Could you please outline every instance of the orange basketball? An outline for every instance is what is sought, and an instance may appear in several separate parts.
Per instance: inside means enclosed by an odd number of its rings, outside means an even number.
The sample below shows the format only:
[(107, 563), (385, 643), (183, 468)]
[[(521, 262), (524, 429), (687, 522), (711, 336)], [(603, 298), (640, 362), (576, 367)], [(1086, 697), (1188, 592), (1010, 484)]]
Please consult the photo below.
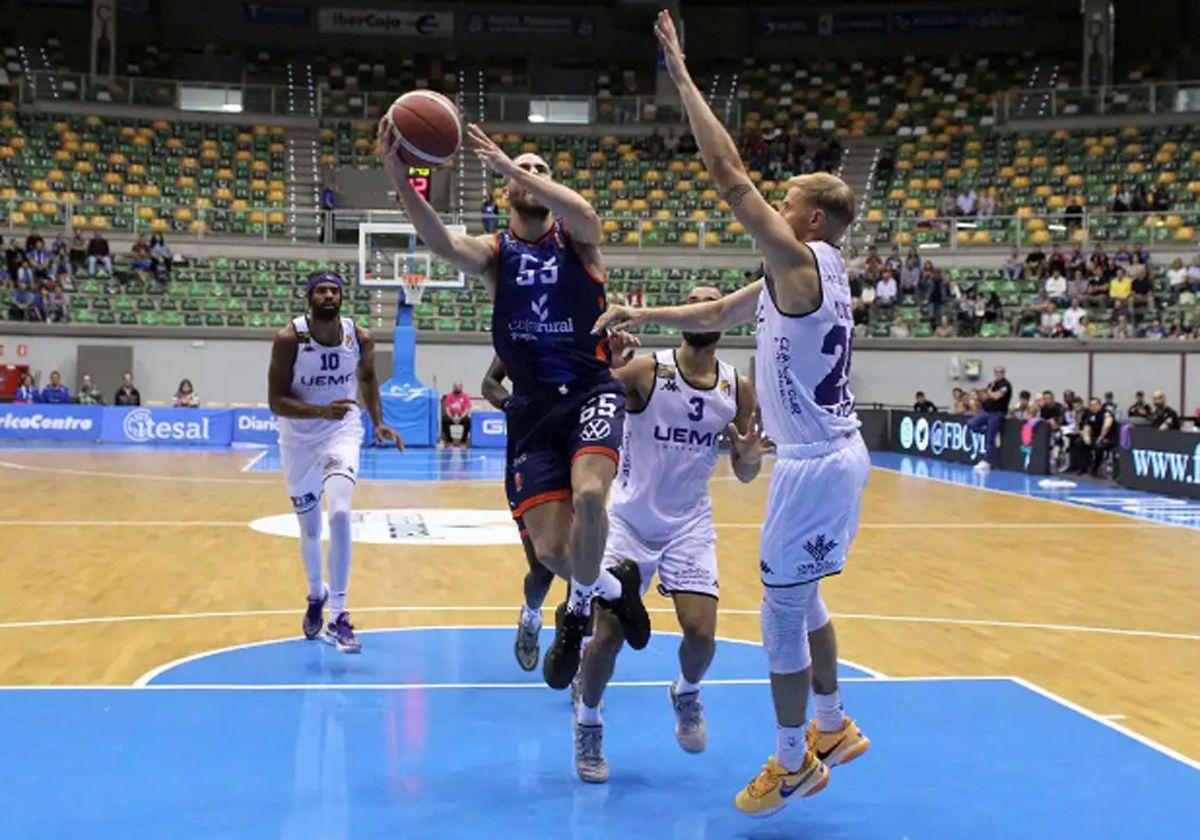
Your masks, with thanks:
[(402, 94), (389, 108), (385, 119), (397, 136), (396, 153), (403, 162), (411, 166), (430, 167), (441, 165), (451, 159), (459, 148), (462, 137), (460, 118), (456, 107), (448, 98), (434, 91), (421, 89)]

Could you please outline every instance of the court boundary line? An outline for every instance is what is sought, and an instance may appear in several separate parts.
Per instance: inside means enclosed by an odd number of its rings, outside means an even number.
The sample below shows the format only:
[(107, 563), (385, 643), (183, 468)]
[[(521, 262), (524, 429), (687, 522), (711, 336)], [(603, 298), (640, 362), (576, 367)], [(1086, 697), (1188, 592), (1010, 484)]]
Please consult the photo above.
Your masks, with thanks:
[[(298, 641), (310, 641), (293, 635), (287, 637), (242, 643), (200, 652), (176, 659), (155, 667), (135, 680), (131, 687), (156, 688), (148, 683), (152, 680), (176, 667), (213, 656), (256, 647), (263, 647)], [(380, 633), (437, 630), (503, 630), (512, 631), (512, 625), (494, 625), (432, 625), (374, 628), (359, 631), (360, 636)], [(887, 679), (886, 675), (880, 671), (839, 657), (839, 662), (869, 675), (866, 679)], [(716, 635), (715, 641), (756, 647), (760, 647), (760, 642)], [(682, 632), (663, 630), (656, 634), (682, 638)]]
[(240, 472), (245, 473), (250, 472), (268, 453), (268, 448), (263, 448), (260, 452), (251, 459), (241, 468)]
[[(951, 617), (830, 612), (831, 617), (839, 620), (993, 627), (1011, 629), (1085, 633), (1183, 641), (1200, 641), (1200, 633), (1187, 633), (1098, 626)], [(234, 611), (216, 611), (87, 617), (61, 619), (0, 622), (0, 630), (31, 629), (112, 623), (282, 616), (299, 614), (297, 609), (290, 608)], [(358, 613), (373, 613), (510, 612), (515, 608), (509, 605), (393, 605), (357, 607), (352, 611)], [(719, 608), (717, 614), (729, 616), (757, 616), (760, 609)], [(647, 607), (648, 612), (659, 614), (673, 614), (675, 609), (668, 607)], [(542, 612), (552, 612), (553, 608), (543, 607)], [(374, 628), (361, 632), (375, 632)]]
[[(957, 482), (947, 479), (927, 475), (923, 476), (909, 473), (903, 473), (899, 469), (871, 463), (872, 468), (888, 472), (904, 478), (935, 482), (957, 487), (1009, 496), (1037, 502), (1045, 502), (1079, 511), (1089, 511), (1105, 515), (1147, 523), (1194, 531), (1198, 530), (1197, 526), (1177, 522), (1154, 520), (1116, 509), (1088, 506), (1054, 498), (1033, 495), (1021, 492)], [(1168, 499), (1172, 497), (1149, 493), (1130, 488), (1122, 488), (1117, 484), (1112, 489), (1128, 490), (1132, 494), (1144, 496), (1147, 500)], [(901, 455), (935, 463), (947, 463), (919, 456)], [(1018, 475), (1025, 475), (1012, 470), (997, 470)]]

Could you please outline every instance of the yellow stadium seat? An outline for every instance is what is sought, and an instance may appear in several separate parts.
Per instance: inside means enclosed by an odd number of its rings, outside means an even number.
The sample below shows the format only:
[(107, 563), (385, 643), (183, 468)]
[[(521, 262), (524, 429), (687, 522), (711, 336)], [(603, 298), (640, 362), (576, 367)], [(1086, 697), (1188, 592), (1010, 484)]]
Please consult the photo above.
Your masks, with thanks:
[(915, 211), (921, 209), (921, 201), (917, 198), (909, 198), (904, 201), (903, 205), (903, 209), (907, 211)]
[(867, 216), (867, 221), (881, 221), (884, 217), (882, 209), (874, 208), (868, 211)]
[(1041, 197), (1047, 197), (1053, 194), (1053, 190), (1051, 186), (1045, 184), (1041, 184), (1035, 188), (1034, 195)]
[(675, 192), (684, 193), (692, 192), (693, 186), (691, 181), (678, 181), (675, 186)]
[(183, 221), (191, 221), (194, 217), (193, 209), (186, 207), (179, 207), (174, 210), (173, 216), (176, 220)]
[(1130, 174), (1140, 174), (1145, 171), (1145, 167), (1143, 163), (1134, 161), (1129, 163), (1126, 168), (1126, 171)]
[(122, 183), (122, 178), (120, 174), (115, 172), (108, 172), (103, 174), (102, 182), (107, 185), (116, 185)]
[(619, 229), (619, 225), (617, 221), (612, 219), (605, 219), (602, 223), (602, 231), (607, 234), (615, 232)]
[(614, 200), (612, 208), (614, 212), (625, 213), (631, 209), (630, 200), (622, 198)]
[(156, 217), (156, 210), (152, 207), (143, 205), (139, 207), (137, 211), (139, 218), (146, 220), (152, 219)]
[(1173, 184), (1176, 180), (1176, 176), (1174, 172), (1168, 171), (1159, 172), (1159, 175), (1157, 179), (1158, 183), (1165, 184)]
[(1176, 214), (1171, 214), (1166, 217), (1163, 223), (1168, 228), (1176, 229), (1183, 226), (1183, 221), (1181, 216)]
[(990, 231), (986, 230), (975, 230), (972, 239), (974, 244), (988, 244), (990, 241)]
[(689, 245), (699, 245), (699, 236), (698, 232), (692, 230), (688, 230), (683, 233), (681, 238), (682, 244)]
[(1192, 227), (1183, 226), (1176, 229), (1174, 235), (1174, 240), (1181, 242), (1190, 242), (1194, 236), (1194, 231)]
[(728, 225), (726, 229), (729, 234), (737, 236), (741, 236), (745, 234), (745, 229), (743, 224), (738, 221), (733, 221)]
[(623, 243), (627, 245), (638, 245), (640, 242), (640, 234), (636, 231), (627, 231), (623, 238)]
[(642, 233), (648, 233), (653, 232), (656, 228), (655, 221), (648, 219), (644, 219), (639, 222), (639, 228)]
[(1022, 206), (1016, 209), (1015, 215), (1019, 218), (1031, 218), (1034, 214), (1033, 208), (1029, 206)]

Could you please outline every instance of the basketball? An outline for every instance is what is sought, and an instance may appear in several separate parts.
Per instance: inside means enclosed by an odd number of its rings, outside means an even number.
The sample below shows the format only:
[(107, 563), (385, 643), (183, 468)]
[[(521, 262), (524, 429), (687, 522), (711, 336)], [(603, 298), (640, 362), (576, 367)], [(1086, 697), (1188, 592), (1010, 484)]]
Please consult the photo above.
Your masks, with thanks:
[(408, 92), (399, 97), (389, 108), (385, 118), (398, 138), (396, 153), (404, 163), (413, 166), (438, 166), (450, 160), (458, 150), (462, 137), (460, 118), (456, 107), (448, 98), (434, 91), (422, 89)]

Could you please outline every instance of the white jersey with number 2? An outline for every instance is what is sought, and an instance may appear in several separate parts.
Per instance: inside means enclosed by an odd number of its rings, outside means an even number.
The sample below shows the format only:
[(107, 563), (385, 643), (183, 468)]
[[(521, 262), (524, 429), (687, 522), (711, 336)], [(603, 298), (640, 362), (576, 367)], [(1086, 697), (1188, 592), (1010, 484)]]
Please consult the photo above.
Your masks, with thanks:
[[(325, 405), (340, 399), (357, 399), (359, 387), (357, 372), (361, 351), (354, 323), (350, 318), (341, 318), (342, 339), (337, 346), (322, 345), (313, 338), (306, 316), (298, 316), (293, 322), (299, 341), (290, 391), (293, 396), (308, 404)], [(355, 405), (341, 420), (278, 418), (280, 444), (284, 446), (309, 446), (335, 437), (361, 439), (363, 430), (359, 407)]]
[(816, 260), (820, 278), (821, 301), (816, 310), (804, 315), (789, 315), (781, 312), (772, 293), (772, 279), (767, 276), (757, 305), (756, 389), (766, 435), (779, 446), (807, 446), (838, 440), (855, 432), (859, 426), (849, 385), (853, 328), (850, 288), (845, 264), (839, 249), (820, 240), (807, 243)]

